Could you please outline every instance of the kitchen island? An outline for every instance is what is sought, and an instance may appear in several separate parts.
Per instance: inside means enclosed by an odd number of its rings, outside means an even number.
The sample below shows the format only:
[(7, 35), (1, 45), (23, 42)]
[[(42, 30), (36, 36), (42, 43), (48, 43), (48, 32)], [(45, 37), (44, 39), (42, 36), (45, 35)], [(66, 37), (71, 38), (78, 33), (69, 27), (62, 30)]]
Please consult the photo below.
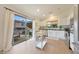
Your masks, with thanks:
[(55, 30), (51, 29), (53, 30), (48, 30), (48, 36), (51, 40), (52, 38), (55, 39), (67, 39), (65, 37), (66, 31), (62, 30)]
[(53, 39), (64, 39), (62, 40), (67, 39), (66, 36), (67, 35), (67, 31), (63, 30), (65, 29), (55, 28), (44, 28), (41, 30), (46, 30), (48, 34), (48, 38)]

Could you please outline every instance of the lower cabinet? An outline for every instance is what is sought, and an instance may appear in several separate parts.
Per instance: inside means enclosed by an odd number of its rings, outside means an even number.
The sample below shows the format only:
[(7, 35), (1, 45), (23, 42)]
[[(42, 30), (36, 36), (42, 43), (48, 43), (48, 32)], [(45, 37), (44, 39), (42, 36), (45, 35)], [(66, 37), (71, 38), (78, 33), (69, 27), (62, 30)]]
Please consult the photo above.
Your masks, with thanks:
[(72, 33), (70, 33), (70, 47), (74, 52), (74, 46), (73, 42), (75, 42), (74, 39), (74, 34)]
[(65, 39), (65, 31), (61, 31), (53, 30), (48, 30), (48, 37), (52, 39), (54, 38), (57, 39)]

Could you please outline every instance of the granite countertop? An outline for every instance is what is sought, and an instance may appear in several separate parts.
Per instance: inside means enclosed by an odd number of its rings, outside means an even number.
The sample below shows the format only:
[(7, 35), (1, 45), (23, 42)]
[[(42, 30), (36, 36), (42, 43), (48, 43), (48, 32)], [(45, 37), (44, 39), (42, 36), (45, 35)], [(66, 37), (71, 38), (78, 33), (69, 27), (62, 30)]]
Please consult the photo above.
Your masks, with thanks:
[(60, 31), (64, 31), (64, 29), (56, 28), (43, 28), (39, 30), (55, 30)]

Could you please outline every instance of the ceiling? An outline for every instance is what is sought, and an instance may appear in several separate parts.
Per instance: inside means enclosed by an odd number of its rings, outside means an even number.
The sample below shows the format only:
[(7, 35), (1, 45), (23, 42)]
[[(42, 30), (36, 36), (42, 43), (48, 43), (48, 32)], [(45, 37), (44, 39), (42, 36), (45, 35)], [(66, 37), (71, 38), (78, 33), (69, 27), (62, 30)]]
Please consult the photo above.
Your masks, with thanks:
[(29, 16), (31, 18), (38, 18), (42, 20), (45, 19), (51, 15), (57, 16), (61, 17), (60, 16), (66, 17), (65, 16), (69, 15), (69, 14), (71, 11), (74, 5), (70, 4), (63, 4), (65, 5), (61, 4), (8, 4), (10, 5), (6, 5), (12, 8), (14, 8), (23, 12), (23, 14)]

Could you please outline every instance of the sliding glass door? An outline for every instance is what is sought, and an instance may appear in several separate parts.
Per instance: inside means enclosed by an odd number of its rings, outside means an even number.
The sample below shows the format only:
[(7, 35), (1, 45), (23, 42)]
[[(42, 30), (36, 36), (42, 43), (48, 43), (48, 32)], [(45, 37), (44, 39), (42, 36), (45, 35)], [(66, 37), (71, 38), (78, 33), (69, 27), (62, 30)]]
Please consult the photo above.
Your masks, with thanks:
[(32, 20), (24, 18), (24, 17), (17, 15), (15, 15), (14, 22), (14, 28), (13, 39), (13, 43), (12, 41), (13, 45), (15, 45), (19, 43), (23, 42), (31, 38), (32, 36)]

